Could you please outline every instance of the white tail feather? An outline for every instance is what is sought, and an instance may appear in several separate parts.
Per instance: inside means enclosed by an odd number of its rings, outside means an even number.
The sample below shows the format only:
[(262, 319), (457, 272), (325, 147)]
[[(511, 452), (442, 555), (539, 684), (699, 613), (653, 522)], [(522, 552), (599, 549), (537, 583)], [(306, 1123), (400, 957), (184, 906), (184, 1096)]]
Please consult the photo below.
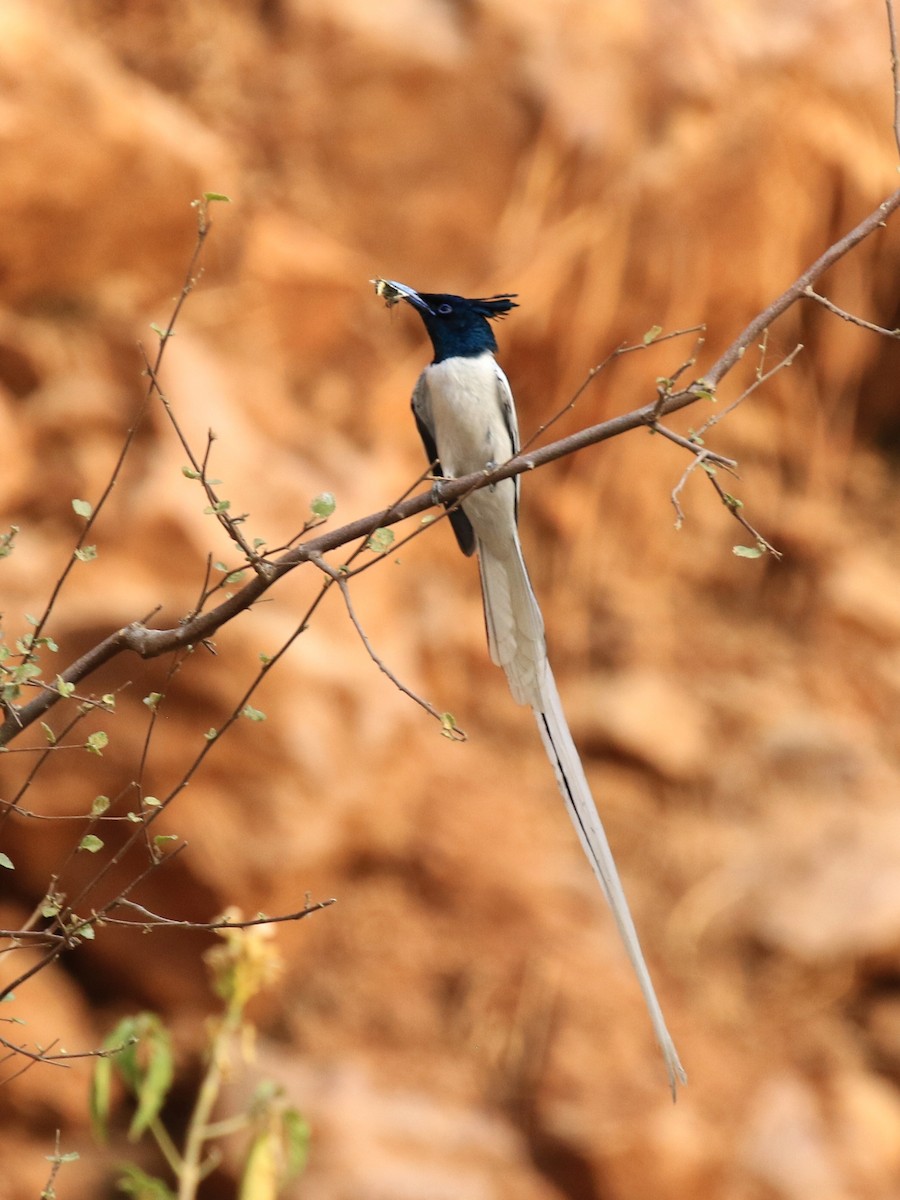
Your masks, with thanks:
[(658, 1001), (606, 834), (596, 809), (577, 749), (572, 739), (549, 663), (545, 661), (540, 703), (533, 706), (535, 717), (570, 817), (608, 903), (645, 1000), (655, 1035), (663, 1053), (673, 1097), (678, 1083), (685, 1084), (687, 1080)]
[(543, 621), (525, 566), (517, 535), (487, 544), (479, 538), (478, 551), (488, 640), (492, 660), (504, 669), (515, 701), (531, 706), (571, 820), (608, 903), (645, 1000), (654, 1032), (662, 1051), (673, 1096), (678, 1084), (687, 1081), (656, 995), (605, 831), (598, 815), (578, 751), (572, 738), (546, 654)]
[(506, 542), (503, 555), (498, 555), (480, 541), (477, 547), (489, 648), (492, 661), (504, 669), (514, 698), (520, 704), (537, 704), (541, 694), (541, 676), (546, 659), (543, 620), (528, 575), (517, 538)]

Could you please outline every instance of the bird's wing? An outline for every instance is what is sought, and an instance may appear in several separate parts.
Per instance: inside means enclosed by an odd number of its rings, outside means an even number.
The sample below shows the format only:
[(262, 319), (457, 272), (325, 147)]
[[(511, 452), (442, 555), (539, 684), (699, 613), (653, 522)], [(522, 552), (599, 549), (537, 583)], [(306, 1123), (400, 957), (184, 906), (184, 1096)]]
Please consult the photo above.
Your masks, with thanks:
[[(495, 367), (497, 379), (498, 399), (505, 424), (509, 435), (511, 445), (510, 458), (518, 453), (520, 446), (516, 407), (509, 382), (501, 367), (495, 363)], [(514, 476), (515, 496), (515, 518), (518, 523), (518, 511), (521, 476)]]
[[(436, 476), (443, 477), (443, 472), (438, 453), (431, 422), (426, 373), (422, 372), (414, 388), (411, 405), (418, 431), (424, 446), (426, 455)], [(448, 517), (460, 548), (466, 556), (471, 556), (476, 548), (476, 542), (471, 523), (462, 508), (458, 506), (444, 505), (448, 510)]]

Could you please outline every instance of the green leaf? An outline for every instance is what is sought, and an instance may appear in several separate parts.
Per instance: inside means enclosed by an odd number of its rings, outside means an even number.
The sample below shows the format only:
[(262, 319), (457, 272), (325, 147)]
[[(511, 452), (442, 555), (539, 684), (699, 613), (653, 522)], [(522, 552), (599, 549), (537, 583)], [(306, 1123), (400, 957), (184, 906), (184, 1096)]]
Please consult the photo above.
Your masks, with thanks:
[(74, 551), (75, 556), (79, 561), (88, 562), (97, 558), (97, 552), (96, 545), (91, 545), (78, 548)]
[(243, 709), (241, 715), (250, 721), (259, 722), (266, 720), (266, 714), (260, 710), (255, 708), (248, 704)]
[(92, 803), (91, 812), (92, 817), (100, 816), (107, 812), (110, 806), (110, 800), (108, 796), (102, 795), (97, 795)]
[(161, 848), (165, 843), (179, 840), (178, 839), (178, 835), (172, 834), (160, 834), (153, 837), (154, 844), (157, 848)]
[(78, 927), (77, 932), (77, 936), (86, 940), (95, 940), (95, 931), (92, 924), (88, 923)]
[(104, 843), (98, 836), (91, 834), (84, 836), (79, 844), (79, 850), (84, 850), (90, 853), (96, 853), (104, 847)]
[(61, 676), (57, 675), (56, 680), (56, 689), (62, 698), (68, 698), (75, 692), (75, 684), (63, 680)]
[(88, 501), (80, 499), (72, 499), (72, 507), (76, 514), (88, 520), (93, 514), (92, 506)]
[(208, 741), (216, 740), (215, 739), (218, 735), (218, 731), (212, 726), (204, 735), (204, 738)]
[(455, 718), (453, 714), (449, 712), (445, 712), (440, 715), (441, 729), (441, 735), (451, 740), (458, 741), (462, 741), (466, 740), (466, 735), (458, 726)]
[(741, 545), (737, 545), (733, 547), (733, 552), (736, 556), (749, 559), (755, 559), (762, 556), (766, 553), (766, 549), (761, 543), (753, 547), (749, 547)]
[(79, 1160), (80, 1156), (78, 1152), (73, 1151), (58, 1155), (48, 1155), (44, 1156), (47, 1161), (54, 1163), (64, 1164)]
[(0, 558), (4, 558), (10, 556), (15, 548), (14, 543), (16, 535), (20, 530), (20, 526), (12, 525), (7, 533), (0, 534)]
[(204, 514), (221, 514), (227, 512), (231, 505), (231, 500), (224, 499), (215, 502), (213, 505), (207, 506), (203, 509)]
[(217, 202), (230, 203), (230, 199), (227, 195), (215, 192), (204, 192), (201, 197), (209, 203)]
[(152, 322), (149, 327), (162, 339), (166, 339), (175, 336), (174, 331), (170, 329), (164, 329), (156, 323)]
[(310, 509), (314, 516), (324, 519), (332, 515), (336, 508), (336, 500), (334, 495), (329, 492), (322, 492), (313, 499), (310, 504)]
[(159, 1113), (174, 1079), (173, 1058), (169, 1033), (160, 1020), (152, 1014), (144, 1014), (147, 1019), (142, 1040), (142, 1049), (145, 1057), (146, 1067), (136, 1089), (138, 1106), (128, 1131), (129, 1140), (136, 1142)]
[(2, 867), (11, 870), (15, 870), (14, 864), (7, 854), (0, 852), (0, 867)]
[(232, 572), (224, 579), (223, 584), (228, 585), (237, 584), (243, 582), (246, 574), (245, 570), (237, 570)]
[(138, 1200), (176, 1200), (176, 1196), (161, 1179), (147, 1174), (140, 1168), (133, 1164), (123, 1164), (122, 1173), (117, 1182), (117, 1190)]
[(54, 730), (45, 722), (41, 722), (40, 724), (45, 736), (47, 743), (52, 746), (56, 744), (57, 739)]
[(379, 528), (374, 531), (367, 541), (366, 545), (369, 550), (376, 553), (383, 553), (388, 550), (395, 540), (395, 535), (392, 529), (386, 528)]
[(114, 711), (116, 706), (116, 696), (112, 693), (106, 693), (101, 698), (100, 704), (108, 711)]
[(308, 1161), (311, 1133), (309, 1124), (295, 1108), (287, 1108), (282, 1115), (282, 1124), (286, 1153), (286, 1174), (288, 1179), (294, 1178), (304, 1170)]
[(189, 479), (200, 479), (201, 475), (200, 471), (188, 466), (181, 466), (182, 474)]
[(654, 325), (642, 336), (642, 341), (645, 346), (649, 345), (657, 339), (662, 332), (662, 326), (658, 325)]
[(142, 703), (154, 712), (158, 709), (160, 703), (164, 697), (164, 693), (152, 692), (142, 699)]
[(103, 731), (95, 731), (86, 739), (85, 748), (88, 752), (102, 757), (102, 751), (108, 744), (108, 735)]

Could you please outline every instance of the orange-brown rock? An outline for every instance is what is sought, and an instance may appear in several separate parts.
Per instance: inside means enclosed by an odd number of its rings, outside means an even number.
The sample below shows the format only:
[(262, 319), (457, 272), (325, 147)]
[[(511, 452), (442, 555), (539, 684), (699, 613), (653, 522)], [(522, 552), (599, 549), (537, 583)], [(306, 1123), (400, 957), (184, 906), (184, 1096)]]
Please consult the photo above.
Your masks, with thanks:
[[(648, 1023), (606, 910), (566, 819), (529, 713), (516, 708), (486, 653), (475, 566), (459, 556), (442, 522), (351, 581), (353, 607), (376, 653), (407, 686), (456, 718), (469, 740), (454, 743), (372, 663), (334, 588), (250, 701), (267, 720), (241, 719), (219, 739), (153, 829), (189, 844), (135, 888), (133, 901), (177, 920), (208, 921), (229, 904), (276, 914), (334, 895), (339, 903), (278, 933), (287, 973), (259, 1003), (260, 1055), (229, 1087), (229, 1102), (245, 1104), (258, 1076), (275, 1075), (313, 1124), (310, 1168), (292, 1195), (332, 1200), (668, 1197), (695, 1200), (887, 1199), (899, 1193), (900, 828), (900, 570), (896, 345), (805, 301), (780, 320), (723, 385), (718, 399), (672, 418), (682, 435), (721, 412), (800, 342), (803, 352), (704, 435), (710, 448), (739, 461), (739, 479), (717, 476), (784, 559), (735, 557), (751, 539), (695, 470), (680, 493), (680, 530), (671, 497), (689, 463), (679, 446), (641, 431), (596, 446), (523, 480), (522, 537), (546, 618), (552, 660), (690, 1082), (673, 1109)], [(651, 401), (660, 378), (701, 373), (761, 308), (897, 186), (890, 59), (883, 9), (859, 0), (803, 5), (658, 0), (621, 4), (416, 0), (152, 0), (7, 0), (0, 12), (0, 496), (4, 524), (20, 526), (14, 553), (0, 561), (4, 637), (13, 642), (42, 610), (83, 526), (71, 500), (99, 501), (130, 428), (138, 429), (90, 540), (98, 558), (74, 565), (47, 625), (60, 650), (42, 652), (48, 677), (130, 620), (173, 626), (239, 557), (210, 513), (172, 422), (142, 373), (187, 276), (201, 192), (224, 192), (160, 377), (179, 429), (253, 539), (278, 547), (299, 536), (319, 492), (338, 498), (331, 525), (384, 508), (423, 470), (407, 399), (428, 349), (413, 317), (378, 303), (367, 280), (379, 273), (436, 291), (518, 291), (521, 307), (497, 331), (526, 436), (558, 413), (594, 364), (651, 328), (707, 328), (613, 361), (548, 437)], [(0, 797), (23, 810), (0, 824), (4, 920), (19, 928), (55, 882), (86, 916), (132, 881), (147, 859), (137, 852), (90, 886), (143, 797), (167, 797), (228, 718), (260, 667), (301, 626), (324, 578), (308, 565), (182, 661), (115, 658), (78, 695), (116, 693), (116, 714), (91, 713), (65, 733), (66, 705), (45, 718), (62, 742), (26, 787), (46, 735), (31, 729), (0, 762)], [(122, 1012), (155, 1007), (177, 1024), (182, 1119), (212, 1002), (201, 957), (207, 934), (109, 927), (16, 990), (28, 1027), (0, 1025), (8, 1042), (98, 1043)], [(82, 1158), (61, 1168), (56, 1193), (70, 1200), (99, 1196), (129, 1146), (92, 1147), (85, 1099), (89, 1066), (37, 1067), (1, 1087), (0, 1200), (29, 1200), (45, 1185), (55, 1129)], [(894, 219), (819, 283), (834, 304), (890, 329), (900, 324), (900, 227)], [(102, 854), (74, 853), (95, 795), (114, 798)], [(232, 1151), (205, 1194), (234, 1195)], [(97, 728), (110, 734), (101, 758), (78, 747)], [(148, 693), (166, 693), (152, 732)]]

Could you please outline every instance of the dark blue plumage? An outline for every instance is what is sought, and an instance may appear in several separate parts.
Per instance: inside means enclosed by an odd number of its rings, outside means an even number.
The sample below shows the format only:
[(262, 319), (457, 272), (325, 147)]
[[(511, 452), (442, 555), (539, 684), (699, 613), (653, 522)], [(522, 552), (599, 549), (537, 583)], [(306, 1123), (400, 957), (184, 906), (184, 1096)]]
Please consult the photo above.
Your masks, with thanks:
[(497, 350), (497, 344), (489, 320), (500, 318), (517, 306), (512, 294), (503, 294), (485, 298), (467, 298), (451, 294), (434, 294), (411, 291), (403, 297), (418, 310), (431, 339), (435, 353), (433, 362), (438, 363), (454, 357), (476, 357), (486, 351), (493, 353)]

